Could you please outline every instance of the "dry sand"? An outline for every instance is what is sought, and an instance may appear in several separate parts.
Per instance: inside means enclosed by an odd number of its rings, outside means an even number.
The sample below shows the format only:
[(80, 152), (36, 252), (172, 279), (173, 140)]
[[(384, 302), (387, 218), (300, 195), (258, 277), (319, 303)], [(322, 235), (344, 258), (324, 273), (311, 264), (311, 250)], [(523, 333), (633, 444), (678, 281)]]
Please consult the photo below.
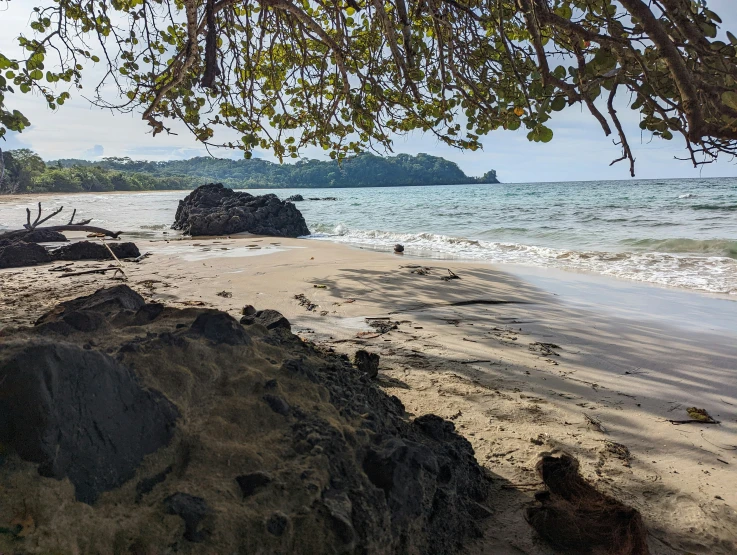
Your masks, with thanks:
[[(238, 315), (244, 305), (280, 310), (292, 323), (294, 332), (328, 349), (351, 354), (360, 347), (381, 354), (380, 384), (389, 393), (399, 397), (412, 415), (434, 413), (452, 420), (473, 445), (478, 459), (495, 477), (495, 514), (489, 521), (485, 540), (469, 548), (468, 553), (551, 553), (524, 521), (524, 510), (541, 484), (533, 469), (541, 453), (560, 448), (579, 458), (584, 476), (601, 490), (640, 510), (650, 531), (650, 552), (657, 554), (694, 553), (737, 554), (737, 350), (734, 336), (692, 333), (568, 307), (555, 298), (490, 265), (419, 260), (346, 247), (319, 241), (241, 237), (139, 243), (140, 250), (154, 253), (139, 264), (125, 263), (128, 284), (147, 298), (177, 306), (204, 304)], [(0, 327), (30, 323), (54, 304), (114, 283), (112, 273), (64, 278), (44, 267), (0, 270)], [(670, 420), (687, 420), (690, 406), (705, 408), (720, 425), (672, 424)], [(367, 325), (366, 318), (384, 318), (398, 326), (384, 334)], [(107, 266), (107, 263), (77, 262), (74, 271)], [(461, 279), (444, 281), (449, 266)]]

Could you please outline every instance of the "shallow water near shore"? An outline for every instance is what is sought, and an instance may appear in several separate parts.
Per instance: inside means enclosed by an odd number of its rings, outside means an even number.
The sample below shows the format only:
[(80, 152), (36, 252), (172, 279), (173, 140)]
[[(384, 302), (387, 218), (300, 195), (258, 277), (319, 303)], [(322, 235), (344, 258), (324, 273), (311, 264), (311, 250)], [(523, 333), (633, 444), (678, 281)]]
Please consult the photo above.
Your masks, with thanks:
[[(248, 190), (253, 194), (272, 192), (283, 198), (297, 193), (309, 197), (337, 197), (336, 201), (306, 201), (296, 204), (305, 216), (314, 238), (380, 250), (390, 250), (395, 243), (404, 243), (408, 255), (424, 256), (568, 270), (737, 297), (737, 178), (679, 180), (514, 184), (350, 189)], [(0, 197), (0, 228), (18, 228), (25, 219), (25, 209), (41, 199), (48, 210), (65, 204), (97, 225), (124, 230), (136, 239), (173, 238), (179, 234), (169, 229), (179, 201), (187, 191), (120, 193)]]

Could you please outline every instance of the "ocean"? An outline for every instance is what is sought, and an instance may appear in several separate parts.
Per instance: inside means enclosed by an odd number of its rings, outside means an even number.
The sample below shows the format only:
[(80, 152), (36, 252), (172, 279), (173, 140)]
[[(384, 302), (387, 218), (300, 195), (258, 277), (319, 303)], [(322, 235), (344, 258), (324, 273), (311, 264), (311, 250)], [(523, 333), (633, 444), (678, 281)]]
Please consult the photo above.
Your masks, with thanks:
[[(253, 194), (272, 192), (283, 198), (297, 193), (307, 197), (338, 197), (335, 201), (326, 200), (298, 202), (314, 238), (381, 250), (391, 250), (396, 243), (404, 243), (406, 255), (520, 265), (605, 275), (621, 279), (726, 295), (737, 295), (737, 178), (610, 181), (344, 189), (312, 189), (248, 190)], [(0, 198), (0, 228), (18, 228), (25, 220), (25, 207), (35, 208), (34, 202), (42, 200), (47, 211), (64, 204), (66, 208), (56, 221), (67, 221), (72, 209), (77, 208), (78, 218), (93, 218), (93, 224), (129, 233), (130, 237), (142, 239), (170, 238), (179, 234), (169, 229), (179, 201), (187, 192), (160, 192), (56, 195)]]

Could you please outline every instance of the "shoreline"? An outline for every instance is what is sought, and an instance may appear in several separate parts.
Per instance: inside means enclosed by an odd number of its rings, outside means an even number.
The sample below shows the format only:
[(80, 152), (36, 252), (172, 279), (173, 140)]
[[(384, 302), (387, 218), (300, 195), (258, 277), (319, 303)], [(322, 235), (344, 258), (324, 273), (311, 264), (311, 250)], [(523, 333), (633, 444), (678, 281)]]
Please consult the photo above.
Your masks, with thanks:
[[(236, 316), (245, 304), (278, 310), (290, 320), (294, 333), (322, 348), (351, 356), (359, 347), (381, 355), (379, 386), (402, 401), (410, 415), (433, 413), (453, 421), (458, 431), (472, 443), (480, 463), (519, 488), (514, 495), (500, 486), (492, 495), (510, 502), (510, 511), (492, 517), (488, 524), (497, 552), (549, 553), (524, 520), (523, 511), (539, 483), (533, 468), (540, 453), (559, 449), (578, 457), (584, 477), (605, 492), (640, 510), (651, 533), (651, 553), (734, 553), (737, 548), (737, 395), (734, 333), (699, 333), (637, 318), (626, 319), (600, 310), (577, 307), (494, 264), (400, 257), (320, 240), (238, 237), (227, 239), (182, 239), (138, 244), (154, 254), (139, 264), (125, 264), (129, 285), (150, 300), (181, 307), (191, 305), (218, 308)], [(60, 279), (43, 267), (0, 270), (0, 333), (6, 324), (29, 324), (54, 304), (119, 282), (91, 275)], [(678, 426), (668, 421), (687, 418), (686, 407), (704, 408), (722, 424)], [(386, 318), (398, 326), (383, 333), (367, 325), (365, 318)], [(448, 266), (461, 279), (442, 282)], [(469, 553), (488, 553), (488, 542), (469, 549)], [(74, 268), (83, 269), (104, 264), (80, 261)], [(431, 268), (424, 276), (411, 266)]]
[[(313, 233), (311, 238), (377, 250), (391, 250), (396, 242), (405, 244), (407, 256), (477, 263), (505, 264), (514, 273), (516, 265), (564, 270), (572, 275), (608, 276), (630, 283), (652, 284), (671, 290), (696, 291), (700, 294), (737, 298), (737, 261), (735, 257), (734, 224), (727, 221), (728, 212), (706, 213), (707, 219), (720, 218), (713, 233), (701, 229), (700, 214), (682, 230), (675, 228), (649, 233), (646, 224), (635, 224), (630, 232), (625, 224), (615, 237), (603, 232), (613, 226), (594, 206), (584, 219), (591, 217), (600, 222), (590, 238), (577, 242), (572, 239), (580, 234), (576, 217), (568, 212), (575, 208), (562, 192), (555, 193), (565, 208), (551, 208), (551, 217), (561, 210), (562, 221), (550, 225), (557, 230), (547, 239), (546, 223), (526, 225), (525, 196), (515, 191), (487, 194), (475, 187), (467, 188), (472, 201), (463, 201), (462, 196), (448, 193), (452, 188), (435, 187), (420, 195), (410, 189), (373, 190), (345, 189), (336, 203), (298, 203)], [(130, 191), (124, 192), (57, 194), (36, 198), (48, 206), (71, 205), (104, 227), (132, 231), (126, 235), (135, 240), (172, 239), (177, 235), (168, 229), (181, 199), (188, 191)], [(0, 200), (0, 219), (3, 229), (14, 229), (25, 220), (24, 208), (34, 202), (32, 195)], [(403, 199), (422, 213), (415, 218), (412, 209), (402, 211), (400, 219), (406, 223), (399, 229), (387, 209)], [(510, 222), (500, 218), (499, 208), (507, 202), (517, 211)], [(443, 205), (442, 221), (428, 220), (428, 206)], [(669, 199), (688, 186), (666, 187), (665, 194)], [(325, 189), (300, 192), (317, 197), (328, 195)], [(286, 196), (293, 191), (285, 189), (265, 191)], [(461, 215), (456, 223), (453, 208), (458, 202)], [(380, 210), (375, 219), (366, 219), (372, 210)], [(566, 236), (569, 226), (578, 230)], [(488, 213), (496, 214), (494, 218), (484, 217)], [(264, 191), (250, 190), (255, 195)]]
[[(689, 295), (721, 301), (737, 302), (737, 294), (723, 293), (655, 282), (645, 281), (600, 273), (575, 267), (565, 268), (524, 264), (513, 262), (498, 262), (487, 260), (448, 256), (433, 256), (429, 254), (418, 255), (405, 251), (403, 256), (409, 260), (432, 262), (438, 264), (452, 263), (488, 265), (504, 272), (516, 275), (525, 280), (529, 280), (531, 276), (549, 273), (560, 277), (560, 281), (575, 281), (578, 275), (581, 280), (611, 284), (613, 288), (620, 287), (639, 288), (645, 290), (666, 291), (673, 292), (677, 295), (682, 294)], [(351, 248), (378, 253), (391, 254), (392, 250), (379, 246), (373, 247), (361, 244), (346, 242), (336, 242), (326, 238), (307, 236), (299, 239), (313, 241), (323, 241)], [(654, 251), (649, 251), (648, 254), (660, 254), (673, 256), (673, 253)], [(551, 293), (555, 290), (539, 285)]]

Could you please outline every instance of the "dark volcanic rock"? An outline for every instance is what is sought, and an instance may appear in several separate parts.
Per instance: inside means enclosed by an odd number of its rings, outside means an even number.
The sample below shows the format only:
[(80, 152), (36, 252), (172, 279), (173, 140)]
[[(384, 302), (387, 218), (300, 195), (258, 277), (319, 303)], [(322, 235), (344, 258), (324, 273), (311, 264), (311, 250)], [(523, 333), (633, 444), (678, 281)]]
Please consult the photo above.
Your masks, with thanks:
[(270, 394), (266, 394), (262, 397), (273, 411), (284, 416), (289, 415), (291, 409), (288, 403), (281, 397), (274, 395)]
[(143, 389), (130, 371), (105, 354), (85, 349), (75, 345), (36, 339), (24, 342), (0, 344), (0, 443), (12, 446), (24, 460), (39, 463), (39, 474), (60, 479), (68, 477), (74, 486), (77, 500), (93, 504), (100, 494), (119, 486), (131, 478), (145, 455), (155, 451), (170, 441), (177, 416), (177, 410), (159, 393)]
[(84, 330), (74, 325), (71, 321), (83, 321), (85, 314), (88, 320), (97, 319), (95, 314), (108, 315), (122, 311), (140, 311), (147, 307), (157, 308), (161, 305), (147, 305), (142, 297), (126, 285), (122, 284), (117, 286), (99, 290), (91, 295), (81, 297), (61, 303), (49, 312), (38, 319), (36, 325), (63, 321), (82, 331), (92, 331), (92, 329)]
[(280, 312), (270, 309), (266, 309), (241, 317), (240, 324), (247, 325), (260, 324), (270, 330), (279, 328), (287, 330), (291, 330), (291, 324)]
[[(462, 552), (464, 542), (479, 535), (479, 520), (492, 513), (485, 505), (489, 488), (469, 442), (457, 434), (452, 423), (430, 414), (411, 421), (398, 398), (388, 396), (346, 358), (324, 352), (282, 328), (244, 327), (226, 313), (204, 308), (176, 308), (146, 303), (125, 285), (61, 304), (33, 328), (14, 329), (0, 337), (0, 442), (9, 448), (0, 473), (0, 515), (32, 498), (43, 519), (37, 519), (33, 547), (40, 553), (66, 552), (69, 541), (90, 546), (86, 552), (165, 553), (174, 549), (183, 553), (267, 553), (276, 555), (323, 553), (449, 555)], [(69, 477), (79, 498), (90, 502), (113, 487), (98, 511), (75, 510), (74, 495), (63, 483), (37, 477), (21, 459), (36, 462), (44, 475)], [(176, 414), (182, 414), (182, 425), (173, 430)], [(0, 533), (0, 552), (6, 538)]]
[(238, 476), (237, 475), (236, 480), (240, 488), (244, 498), (252, 495), (266, 486), (273, 481), (269, 475), (263, 472), (256, 472), (254, 473)]
[(31, 266), (52, 261), (52, 257), (44, 247), (35, 243), (26, 242), (21, 240), (6, 239), (0, 242), (0, 268), (7, 268)]
[(180, 230), (189, 235), (225, 235), (246, 232), (255, 234), (286, 237), (297, 237), (310, 234), (304, 219), (297, 208), (292, 204), (281, 200), (275, 195), (254, 196), (244, 192), (236, 192), (219, 184), (208, 184), (197, 188), (180, 202), (172, 229)]
[(50, 230), (40, 229), (36, 229), (21, 236), (21, 239), (26, 242), (33, 243), (56, 242), (67, 242), (67, 238), (62, 233)]
[(303, 196), (301, 194), (297, 194), (291, 196), (286, 199), (285, 198), (286, 202), (300, 202), (305, 200)]
[(250, 339), (243, 329), (233, 317), (225, 313), (213, 311), (199, 315), (192, 325), (191, 330), (196, 333), (201, 335), (217, 344), (222, 343), (233, 345), (244, 345), (249, 343)]
[[(103, 244), (86, 241), (79, 241), (56, 249), (51, 252), (51, 256), (57, 260), (112, 260), (113, 258), (107, 248)], [(126, 242), (128, 243), (108, 243), (111, 249), (119, 259), (126, 258), (135, 258), (140, 256), (140, 251), (134, 243)]]
[(280, 512), (276, 512), (268, 518), (266, 523), (266, 527), (269, 533), (277, 537), (281, 537), (287, 529), (289, 525), (289, 521), (288, 517), (284, 514)]
[(354, 356), (354, 363), (358, 369), (367, 374), (369, 378), (373, 379), (377, 377), (380, 362), (380, 358), (378, 354), (368, 352), (364, 350), (358, 350)]

